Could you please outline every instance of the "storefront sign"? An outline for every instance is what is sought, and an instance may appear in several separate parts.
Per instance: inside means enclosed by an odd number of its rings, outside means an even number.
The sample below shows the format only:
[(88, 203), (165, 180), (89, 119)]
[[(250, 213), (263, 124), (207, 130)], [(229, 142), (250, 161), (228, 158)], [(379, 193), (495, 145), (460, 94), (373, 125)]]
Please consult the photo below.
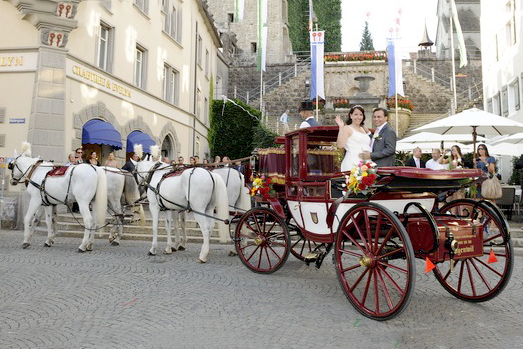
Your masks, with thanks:
[(10, 118), (9, 121), (10, 124), (25, 124), (26, 120), (25, 118)]
[(79, 66), (75, 65), (72, 68), (73, 75), (74, 74), (81, 77), (86, 80), (88, 80), (96, 84), (126, 97), (131, 98), (131, 90), (94, 72), (85, 69)]
[(36, 69), (37, 53), (0, 53), (0, 72), (13, 71), (30, 71)]

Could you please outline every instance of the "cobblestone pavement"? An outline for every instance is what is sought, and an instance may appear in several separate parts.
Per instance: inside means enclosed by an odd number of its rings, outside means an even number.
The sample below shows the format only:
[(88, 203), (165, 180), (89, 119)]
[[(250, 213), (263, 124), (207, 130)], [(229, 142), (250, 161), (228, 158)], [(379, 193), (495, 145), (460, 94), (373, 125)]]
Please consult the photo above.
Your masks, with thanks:
[(104, 240), (96, 240), (94, 251), (82, 254), (76, 252), (81, 239), (58, 237), (52, 249), (42, 246), (45, 239), (42, 235), (34, 236), (32, 245), (26, 250), (21, 249), (22, 231), (0, 231), (0, 348), (308, 348), (312, 347), (331, 348), (523, 348), (522, 320), (523, 316), (522, 268), (521, 257), (517, 256), (511, 281), (503, 293), (491, 301), (477, 304), (460, 301), (446, 292), (431, 275), (424, 274), (421, 260), (417, 265), (418, 273), (414, 295), (406, 311), (395, 319), (385, 322), (376, 322), (363, 317), (352, 308), (340, 287), (330, 258), (326, 259), (321, 269), (307, 266), (291, 256), (284, 267), (272, 275), (257, 275), (244, 267), (238, 257), (227, 257), (230, 246), (212, 244), (209, 263), (202, 265), (195, 262), (201, 245), (191, 243), (187, 250), (169, 255), (147, 256), (150, 242), (124, 241), (120, 247), (111, 246)]

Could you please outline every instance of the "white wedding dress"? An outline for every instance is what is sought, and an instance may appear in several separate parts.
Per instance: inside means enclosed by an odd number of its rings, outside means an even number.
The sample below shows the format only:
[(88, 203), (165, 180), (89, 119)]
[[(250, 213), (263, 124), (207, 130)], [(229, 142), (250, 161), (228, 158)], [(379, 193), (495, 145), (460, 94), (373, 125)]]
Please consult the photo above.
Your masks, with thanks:
[(359, 155), (364, 151), (370, 151), (370, 144), (371, 138), (366, 134), (362, 133), (355, 130), (351, 127), (352, 135), (348, 138), (344, 147), (346, 151), (346, 153), (341, 165), (341, 171), (349, 171), (362, 160)]

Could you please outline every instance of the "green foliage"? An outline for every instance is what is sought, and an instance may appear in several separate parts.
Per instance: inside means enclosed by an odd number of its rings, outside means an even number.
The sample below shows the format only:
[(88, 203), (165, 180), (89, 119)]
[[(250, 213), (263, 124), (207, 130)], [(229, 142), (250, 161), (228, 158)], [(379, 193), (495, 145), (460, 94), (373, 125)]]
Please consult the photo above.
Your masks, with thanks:
[(222, 156), (227, 155), (232, 159), (250, 156), (255, 147), (266, 147), (270, 139), (274, 140), (275, 135), (260, 125), (261, 112), (238, 100), (233, 100), (237, 105), (229, 101), (225, 102), (221, 100), (214, 100), (212, 103), (210, 126), (208, 137), (211, 151), (211, 157), (218, 155)]
[(360, 51), (374, 51), (373, 40), (370, 32), (368, 28), (368, 23), (366, 20), (364, 29), (360, 43)]
[[(326, 30), (325, 39), (325, 52), (341, 52), (341, 0), (314, 0), (313, 5), (314, 11), (318, 20), (318, 30)], [(294, 52), (306, 52), (310, 51), (308, 26), (308, 1), (300, 0), (288, 0), (288, 12), (289, 34)]]
[(512, 165), (512, 172), (510, 177), (508, 181), (508, 184), (513, 185), (520, 185), (521, 181), (521, 178), (523, 170), (517, 169), (516, 168), (516, 164), (519, 159), (518, 157), (512, 157), (511, 161)]
[(265, 124), (260, 124), (254, 128), (253, 133), (252, 148), (266, 148), (273, 147), (277, 146), (275, 142), (275, 138), (277, 134), (266, 128)]

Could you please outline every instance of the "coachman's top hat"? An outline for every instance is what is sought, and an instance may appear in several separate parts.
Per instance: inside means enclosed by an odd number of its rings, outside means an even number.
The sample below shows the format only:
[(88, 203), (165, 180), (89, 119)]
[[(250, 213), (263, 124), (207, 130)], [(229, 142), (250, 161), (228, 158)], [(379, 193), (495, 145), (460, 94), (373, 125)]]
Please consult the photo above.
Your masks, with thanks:
[(299, 108), (299, 111), (310, 111), (314, 110), (314, 107), (312, 101), (308, 100), (304, 100), (306, 101), (302, 101)]

